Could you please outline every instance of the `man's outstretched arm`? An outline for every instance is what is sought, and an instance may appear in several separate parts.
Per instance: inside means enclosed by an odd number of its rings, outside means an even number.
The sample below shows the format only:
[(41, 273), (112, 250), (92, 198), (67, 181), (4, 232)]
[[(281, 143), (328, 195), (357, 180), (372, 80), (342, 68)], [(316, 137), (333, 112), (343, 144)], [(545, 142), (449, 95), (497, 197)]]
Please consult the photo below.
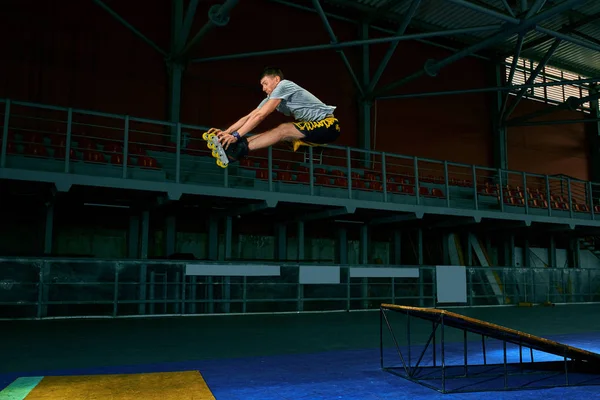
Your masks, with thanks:
[(227, 134), (231, 134), (241, 128), (248, 120), (252, 115), (258, 111), (258, 109), (254, 109), (248, 114), (244, 116), (225, 130), (223, 132)]
[(237, 131), (241, 137), (250, 132), (254, 129), (269, 115), (275, 110), (280, 103), (282, 99), (270, 99), (261, 107), (255, 110), (247, 116), (248, 117), (241, 126), (236, 129), (232, 130), (231, 133)]

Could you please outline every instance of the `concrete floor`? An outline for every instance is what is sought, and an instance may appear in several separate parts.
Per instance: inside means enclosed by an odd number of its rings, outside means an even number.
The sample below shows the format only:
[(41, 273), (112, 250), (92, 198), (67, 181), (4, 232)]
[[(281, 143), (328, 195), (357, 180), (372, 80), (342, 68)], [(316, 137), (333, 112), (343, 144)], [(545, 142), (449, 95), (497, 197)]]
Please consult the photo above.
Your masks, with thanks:
[[(0, 321), (0, 353), (2, 357), (0, 373), (115, 366), (276, 355), (304, 354), (336, 350), (372, 349), (379, 346), (379, 311), (323, 313), (306, 314), (213, 316), (118, 319), (81, 319), (26, 321)], [(448, 308), (448, 310), (543, 337), (597, 332), (600, 339), (600, 305), (562, 305), (553, 307), (521, 307)], [(414, 320), (411, 324), (412, 344), (426, 342), (432, 324)], [(446, 342), (462, 341), (462, 331), (448, 330)], [(401, 327), (405, 317), (398, 314), (391, 319)], [(385, 346), (390, 346), (392, 341), (386, 340)], [(405, 338), (405, 327), (400, 337)]]

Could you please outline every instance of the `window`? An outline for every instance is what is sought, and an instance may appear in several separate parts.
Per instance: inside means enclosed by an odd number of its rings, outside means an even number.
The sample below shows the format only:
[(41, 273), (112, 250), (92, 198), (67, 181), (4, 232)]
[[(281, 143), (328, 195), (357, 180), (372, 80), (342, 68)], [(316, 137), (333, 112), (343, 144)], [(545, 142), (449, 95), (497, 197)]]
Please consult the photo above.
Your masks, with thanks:
[[(572, 85), (559, 85), (529, 88), (525, 93), (524, 97), (550, 104), (556, 104), (563, 103), (567, 98), (572, 97), (582, 98), (589, 96), (589, 91), (587, 85), (583, 84), (574, 84)], [(589, 78), (577, 74), (546, 65), (537, 76), (533, 83), (559, 82), (560, 81), (584, 79)], [(511, 84), (514, 85), (524, 85), (540, 63), (535, 62), (535, 61), (519, 58)], [(505, 59), (506, 71), (505, 79), (508, 81), (513, 60), (512, 56)], [(586, 102), (578, 109), (589, 114), (591, 110), (591, 102)], [(515, 96), (518, 91), (516, 90), (509, 93)]]

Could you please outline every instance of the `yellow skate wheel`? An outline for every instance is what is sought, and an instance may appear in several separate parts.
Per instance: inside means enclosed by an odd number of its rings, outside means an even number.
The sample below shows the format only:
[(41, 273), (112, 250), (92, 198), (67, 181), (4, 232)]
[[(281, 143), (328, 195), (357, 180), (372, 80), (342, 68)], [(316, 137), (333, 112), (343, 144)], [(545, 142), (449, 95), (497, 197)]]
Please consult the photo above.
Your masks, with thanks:
[(208, 140), (211, 140), (217, 136), (213, 133), (212, 133), (208, 135)]
[(209, 135), (208, 132), (204, 132), (202, 135), (202, 138), (206, 141), (210, 140), (209, 139)]
[(207, 145), (209, 149), (214, 149), (217, 147), (213, 144), (215, 143), (209, 142), (208, 141)]
[(226, 166), (219, 158), (216, 162), (218, 166), (220, 166), (222, 168), (226, 168)]
[(216, 158), (220, 157), (219, 156), (218, 152), (214, 150), (212, 152), (212, 156)]

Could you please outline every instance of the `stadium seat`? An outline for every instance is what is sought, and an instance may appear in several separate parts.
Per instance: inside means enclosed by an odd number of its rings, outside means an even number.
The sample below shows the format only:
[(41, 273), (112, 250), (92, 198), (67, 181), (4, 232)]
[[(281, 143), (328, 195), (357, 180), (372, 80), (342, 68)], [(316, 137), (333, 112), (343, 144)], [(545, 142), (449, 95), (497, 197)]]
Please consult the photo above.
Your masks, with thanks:
[(268, 171), (263, 169), (257, 169), (256, 172), (256, 178), (259, 179), (264, 180), (268, 180)]
[(287, 182), (292, 181), (292, 176), (291, 172), (285, 171), (276, 171), (275, 176), (275, 180)]
[(28, 143), (24, 148), (24, 152), (23, 150), (24, 155), (28, 156), (39, 157), (44, 157), (48, 156), (47, 150), (44, 145), (36, 143)]
[(347, 188), (348, 186), (348, 180), (345, 178), (340, 177), (336, 177), (334, 180), (334, 186), (342, 188)]
[(308, 173), (300, 172), (298, 173), (296, 173), (296, 180), (297, 182), (306, 183), (308, 184), (309, 182), (309, 175)]
[(432, 197), (443, 198), (445, 197), (444, 194), (441, 189), (437, 188), (433, 188), (431, 192)]
[[(123, 154), (112, 154), (110, 157), (110, 163), (113, 164), (118, 165), (122, 165), (123, 163)], [(134, 163), (132, 157), (128, 157), (127, 164), (128, 165), (133, 165)]]
[(156, 169), (158, 168), (158, 164), (156, 160), (156, 159), (153, 158), (148, 156), (141, 156), (137, 158), (137, 165), (145, 169)]
[[(58, 147), (54, 149), (54, 158), (57, 159), (65, 159), (66, 153), (66, 148), (64, 147)], [(75, 149), (71, 148), (69, 154), (69, 158), (73, 160), (77, 160), (78, 158), (77, 151), (76, 153)]]
[(93, 163), (104, 163), (105, 161), (103, 154), (99, 151), (95, 150), (86, 150), (84, 151), (83, 152), (83, 161)]

